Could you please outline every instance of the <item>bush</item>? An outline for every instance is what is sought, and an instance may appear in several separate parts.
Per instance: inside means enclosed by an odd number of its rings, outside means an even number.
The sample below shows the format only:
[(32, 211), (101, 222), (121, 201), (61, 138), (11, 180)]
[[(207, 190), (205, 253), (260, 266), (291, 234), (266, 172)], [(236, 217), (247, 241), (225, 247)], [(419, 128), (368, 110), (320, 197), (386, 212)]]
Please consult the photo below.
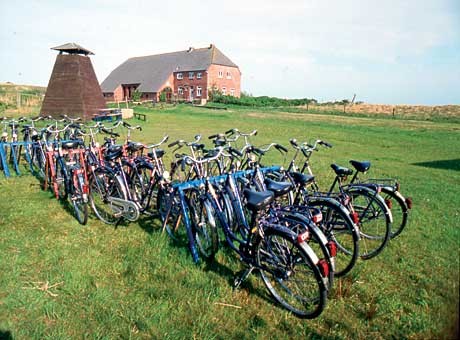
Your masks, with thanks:
[(242, 91), (240, 99), (234, 96), (224, 95), (218, 90), (213, 90), (210, 94), (210, 101), (217, 103), (237, 105), (245, 106), (264, 107), (274, 107), (295, 106), (308, 105), (314, 102), (318, 102), (314, 99), (302, 98), (304, 99), (283, 99), (274, 97), (264, 96), (255, 97)]

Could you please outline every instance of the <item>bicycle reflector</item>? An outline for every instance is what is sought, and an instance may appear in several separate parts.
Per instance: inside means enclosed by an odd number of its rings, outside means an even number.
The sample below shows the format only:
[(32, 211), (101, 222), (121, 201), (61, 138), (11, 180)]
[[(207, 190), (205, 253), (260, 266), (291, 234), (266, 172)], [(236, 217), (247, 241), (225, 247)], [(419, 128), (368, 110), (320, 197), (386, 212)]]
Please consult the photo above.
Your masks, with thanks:
[(337, 253), (337, 244), (333, 241), (329, 241), (327, 244), (327, 246), (329, 250), (330, 256), (332, 257), (336, 257)]
[(326, 260), (325, 259), (321, 259), (318, 263), (318, 267), (322, 276), (324, 277), (328, 277), (329, 273), (329, 266)]
[(322, 214), (320, 210), (318, 209), (310, 209), (312, 221), (316, 224), (317, 224), (322, 221)]
[(350, 213), (350, 216), (353, 222), (357, 225), (359, 222), (359, 216), (357, 212), (354, 212)]
[(413, 203), (412, 199), (411, 197), (407, 197), (405, 200), (406, 204), (408, 208), (408, 209), (412, 209)]
[(298, 243), (302, 243), (307, 241), (310, 237), (309, 231), (307, 230), (302, 233), (298, 234), (297, 239)]
[(391, 199), (385, 199), (385, 203), (389, 209), (392, 209), (392, 203)]

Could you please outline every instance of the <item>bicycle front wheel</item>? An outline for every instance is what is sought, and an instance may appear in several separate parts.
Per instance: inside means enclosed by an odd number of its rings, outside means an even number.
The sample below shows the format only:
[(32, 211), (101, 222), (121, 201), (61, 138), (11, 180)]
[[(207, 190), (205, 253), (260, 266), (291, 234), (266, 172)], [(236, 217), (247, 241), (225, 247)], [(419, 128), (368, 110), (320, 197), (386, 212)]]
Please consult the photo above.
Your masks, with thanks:
[(314, 318), (320, 315), (326, 305), (327, 289), (319, 269), (317, 265), (318, 259), (315, 254), (316, 259), (303, 248), (297, 241), (295, 234), (291, 232), (273, 228), (266, 228), (264, 231), (264, 236), (257, 245), (256, 252), (256, 264), (259, 269), (261, 277), (265, 285), (275, 300), (292, 313), (301, 318)]
[(80, 224), (85, 225), (88, 219), (88, 204), (87, 195), (84, 188), (84, 179), (82, 173), (76, 174), (74, 172), (73, 176), (72, 187), (72, 193), (68, 196), (74, 209), (76, 219)]
[(382, 187), (381, 195), (383, 198), (387, 206), (391, 211), (392, 216), (393, 220), (391, 233), (390, 238), (392, 239), (400, 235), (406, 226), (408, 218), (408, 214), (409, 210), (406, 203), (405, 198), (397, 191), (388, 188)]

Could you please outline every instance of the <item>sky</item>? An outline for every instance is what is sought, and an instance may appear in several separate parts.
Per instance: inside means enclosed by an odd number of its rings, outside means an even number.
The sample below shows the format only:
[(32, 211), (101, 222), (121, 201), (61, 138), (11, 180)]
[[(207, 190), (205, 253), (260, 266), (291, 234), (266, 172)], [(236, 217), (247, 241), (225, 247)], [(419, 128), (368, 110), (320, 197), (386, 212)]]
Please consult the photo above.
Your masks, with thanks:
[(264, 95), (286, 98), (314, 98), (322, 102), (349, 99), (356, 93), (356, 100), (371, 103), (440, 105), (445, 104), (460, 104), (460, 0), (322, 0), (269, 0), (195, 1), (185, 0), (151, 1), (135, 0), (126, 1), (110, 0), (34, 0), (12, 1), (0, 0), (0, 82), (47, 86), (57, 53), (49, 48), (73, 41), (96, 53), (91, 57), (99, 82), (103, 81), (112, 70), (129, 58), (209, 46), (211, 42), (240, 67), (242, 74), (242, 90), (255, 96)]

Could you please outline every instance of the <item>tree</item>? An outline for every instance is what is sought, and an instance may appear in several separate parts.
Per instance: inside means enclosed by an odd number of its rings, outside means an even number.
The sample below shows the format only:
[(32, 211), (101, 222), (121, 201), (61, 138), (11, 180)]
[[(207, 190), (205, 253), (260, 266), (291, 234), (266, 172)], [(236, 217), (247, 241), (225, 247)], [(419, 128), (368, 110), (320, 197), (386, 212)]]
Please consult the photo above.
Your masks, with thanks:
[(131, 97), (132, 101), (137, 102), (139, 102), (141, 98), (142, 94), (141, 92), (136, 89), (133, 93), (132, 91)]
[(345, 99), (340, 102), (343, 106), (343, 112), (346, 113), (346, 105), (350, 103), (351, 102), (347, 99)]

